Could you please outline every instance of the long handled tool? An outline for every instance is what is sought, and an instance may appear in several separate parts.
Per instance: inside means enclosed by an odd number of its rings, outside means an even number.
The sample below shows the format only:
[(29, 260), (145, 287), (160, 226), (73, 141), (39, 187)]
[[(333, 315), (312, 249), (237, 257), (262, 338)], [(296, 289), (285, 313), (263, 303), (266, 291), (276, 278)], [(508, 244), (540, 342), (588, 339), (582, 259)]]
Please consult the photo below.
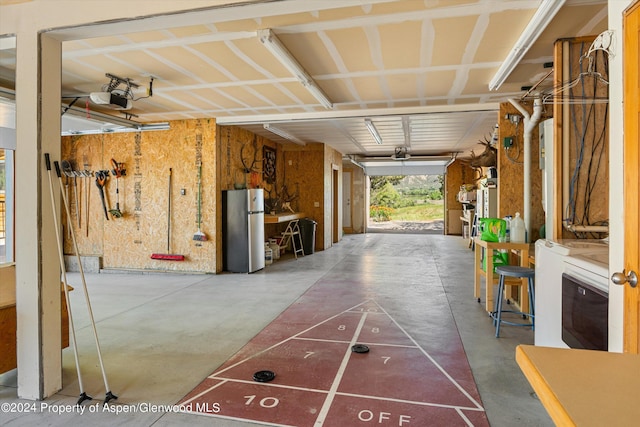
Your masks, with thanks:
[(169, 171), (168, 186), (168, 196), (167, 219), (167, 253), (163, 254), (155, 253), (151, 255), (151, 259), (163, 260), (178, 261), (182, 261), (185, 259), (184, 255), (170, 254), (171, 230), (171, 198), (172, 176), (172, 170), (170, 167)]
[(85, 170), (81, 173), (83, 173), (84, 193), (85, 215), (85, 219), (86, 225), (85, 229), (86, 237), (90, 236), (89, 235), (89, 223), (90, 189), (90, 180), (92, 175), (91, 171), (87, 169), (88, 164), (85, 164)]
[[(68, 199), (70, 197), (69, 188), (70, 173), (72, 169), (70, 162), (66, 160), (62, 160), (61, 164), (66, 178), (64, 184), (65, 194)], [(70, 236), (70, 230), (72, 227), (70, 220), (67, 224), (67, 232), (69, 238)]]
[(195, 241), (206, 241), (207, 237), (205, 233), (201, 231), (201, 205), (202, 191), (201, 187), (202, 167), (201, 161), (198, 165), (198, 182), (197, 205), (197, 221), (198, 229), (196, 233), (194, 234), (193, 239)]
[(57, 209), (56, 211), (54, 192), (51, 174), (52, 174), (49, 154), (45, 152), (45, 161), (49, 179), (49, 184), (51, 199), (52, 213), (59, 257), (60, 268), (62, 273), (62, 278), (66, 303), (67, 307), (70, 330), (70, 334), (77, 374), (80, 393), (79, 399), (77, 403), (79, 405), (88, 400), (93, 399), (85, 393), (79, 361), (74, 322), (70, 302), (69, 293), (63, 251), (61, 244), (61, 234), (58, 226)]
[(122, 168), (122, 164), (117, 162), (112, 157), (111, 164), (113, 168), (112, 173), (116, 178), (116, 208), (109, 211), (114, 218), (121, 218), (124, 214), (120, 211), (119, 200), (119, 178), (125, 175), (126, 171)]
[(75, 209), (76, 215), (78, 222), (78, 229), (81, 229), (81, 211), (79, 195), (77, 184), (77, 178), (79, 174), (79, 172), (77, 171), (73, 171), (74, 184), (75, 204)]
[(85, 216), (86, 228), (85, 232), (87, 238), (89, 235), (89, 205), (90, 179), (93, 173), (89, 170), (88, 155), (85, 153), (83, 156), (83, 165), (84, 169), (82, 172), (84, 188), (84, 194)]
[(95, 171), (95, 179), (96, 177), (95, 183), (99, 190), (100, 195), (105, 216), (108, 221), (109, 219), (108, 213), (105, 196), (104, 187), (106, 183), (107, 175), (107, 171)]
[(80, 194), (78, 191), (78, 176), (80, 172), (74, 169), (71, 172), (73, 176), (73, 194), (75, 197), (76, 201), (75, 207), (76, 217), (78, 220), (78, 230), (82, 228), (82, 211), (80, 208)]
[[(72, 231), (71, 236), (76, 256), (83, 288), (83, 290), (95, 341), (99, 362), (102, 372), (106, 393), (104, 402), (107, 403), (111, 400), (117, 399), (117, 396), (112, 393), (108, 384), (107, 378), (104, 366), (98, 337), (94, 318), (89, 297), (85, 278), (77, 243), (75, 236), (75, 232)], [(68, 220), (71, 219), (70, 211), (66, 197), (63, 192), (62, 197), (63, 203)], [(58, 178), (61, 185), (62, 183), (60, 168), (57, 160), (54, 164)]]

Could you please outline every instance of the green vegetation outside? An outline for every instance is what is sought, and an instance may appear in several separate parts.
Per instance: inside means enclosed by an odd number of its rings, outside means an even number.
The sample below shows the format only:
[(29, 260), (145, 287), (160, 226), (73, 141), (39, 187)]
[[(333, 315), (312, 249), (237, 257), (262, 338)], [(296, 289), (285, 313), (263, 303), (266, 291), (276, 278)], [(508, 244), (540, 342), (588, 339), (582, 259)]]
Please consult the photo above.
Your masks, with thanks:
[(394, 220), (410, 222), (440, 220), (444, 219), (444, 203), (442, 194), (443, 186), (443, 176), (389, 176), (371, 177), (371, 196), (370, 217), (375, 222)]

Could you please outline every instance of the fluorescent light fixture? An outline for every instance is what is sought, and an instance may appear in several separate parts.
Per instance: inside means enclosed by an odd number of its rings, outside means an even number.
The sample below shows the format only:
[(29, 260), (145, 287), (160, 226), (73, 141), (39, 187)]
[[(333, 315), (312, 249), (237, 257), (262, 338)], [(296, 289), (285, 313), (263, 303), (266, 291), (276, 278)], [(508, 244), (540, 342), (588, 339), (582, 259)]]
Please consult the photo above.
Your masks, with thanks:
[(306, 145), (306, 143), (285, 131), (279, 128), (273, 126), (269, 124), (264, 124), (263, 127), (264, 129), (281, 137), (297, 144), (302, 145)]
[(489, 83), (489, 90), (497, 90), (512, 72), (532, 45), (544, 31), (560, 9), (564, 4), (566, 0), (543, 0), (536, 12), (522, 33), (509, 54), (502, 64), (498, 71)]
[(333, 104), (322, 90), (317, 84), (270, 29), (261, 29), (256, 32), (260, 41), (301, 83), (326, 109), (333, 109)]
[(382, 139), (371, 119), (366, 118), (368, 119), (364, 119), (364, 121), (365, 125), (375, 140), (375, 141), (378, 145), (382, 145), (383, 143)]

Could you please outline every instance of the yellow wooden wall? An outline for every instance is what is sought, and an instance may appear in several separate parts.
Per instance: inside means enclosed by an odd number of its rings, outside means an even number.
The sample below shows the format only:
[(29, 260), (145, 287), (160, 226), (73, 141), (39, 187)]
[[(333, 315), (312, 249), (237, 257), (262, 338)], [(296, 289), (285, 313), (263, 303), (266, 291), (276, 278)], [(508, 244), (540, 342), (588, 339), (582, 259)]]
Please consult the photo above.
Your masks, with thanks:
[(324, 154), (324, 144), (308, 144), (304, 146), (289, 144), (283, 147), (283, 162), (284, 166), (283, 177), (283, 183), (289, 195), (295, 197), (291, 203), (292, 208), (298, 212), (304, 212), (307, 218), (314, 219), (317, 223), (315, 245), (315, 250), (326, 249), (323, 239), (324, 227), (324, 213), (325, 205), (324, 194), (325, 190), (323, 176)]
[[(572, 92), (564, 91), (565, 96), (571, 95), (573, 102), (569, 104), (565, 103), (561, 97), (555, 97), (558, 102), (553, 105), (555, 142), (561, 144), (563, 135), (568, 136), (565, 140), (569, 147), (569, 175), (572, 179), (575, 173), (576, 215), (575, 225), (607, 225), (609, 217), (609, 172), (608, 103), (592, 103), (588, 99), (592, 97), (603, 99), (608, 98), (608, 85), (586, 75), (582, 80), (584, 84), (580, 83), (572, 87)], [(573, 81), (581, 74), (589, 72), (589, 61), (586, 57), (581, 62), (580, 57), (587, 52), (595, 37), (589, 36), (556, 41), (554, 57), (555, 71), (554, 80), (557, 86)], [(593, 68), (604, 80), (608, 80), (608, 59), (602, 50), (597, 50), (592, 53)], [(606, 236), (603, 234), (575, 234), (563, 228), (561, 237), (566, 238), (585, 237), (589, 238)], [(557, 231), (560, 227), (562, 219), (567, 217), (567, 208), (568, 200), (563, 200), (559, 218), (555, 218)], [(576, 175), (576, 165), (578, 157), (582, 158), (583, 166)], [(562, 151), (560, 147), (556, 151), (556, 159), (562, 164)], [(587, 188), (591, 188), (591, 201), (586, 200)], [(556, 190), (562, 194), (562, 188), (559, 184)], [(569, 62), (562, 62), (564, 57)], [(560, 176), (558, 185), (562, 180)]]
[[(80, 254), (102, 256), (103, 268), (216, 272), (216, 213), (217, 208), (216, 155), (215, 145), (216, 131), (215, 119), (170, 122), (170, 130), (138, 133), (124, 133), (62, 137), (62, 159), (70, 160), (77, 170), (112, 170), (111, 159), (123, 164), (127, 174), (119, 180), (121, 218), (105, 215), (94, 178), (69, 178), (70, 200), (74, 228)], [(193, 236), (197, 229), (197, 196), (198, 164), (202, 161), (202, 230), (210, 237), (206, 242), (194, 241)], [(116, 208), (116, 178), (110, 173), (104, 189), (109, 209)], [(187, 259), (183, 262), (151, 260), (151, 253), (183, 254)], [(171, 238), (168, 243), (168, 218), (169, 172), (172, 168), (171, 199)], [(73, 255), (73, 248), (66, 228), (69, 223), (65, 220), (65, 253)], [(81, 209), (76, 209), (75, 196), (76, 180)], [(85, 197), (89, 197), (89, 216), (84, 207)], [(79, 225), (76, 214), (79, 210), (82, 217)], [(89, 190), (85, 192), (85, 180)]]
[(463, 210), (463, 205), (457, 199), (457, 195), (460, 190), (460, 187), (464, 184), (475, 184), (476, 178), (476, 174), (474, 170), (468, 166), (467, 162), (457, 159), (446, 168), (445, 179), (445, 234), (458, 234), (449, 229), (449, 212), (454, 211), (459, 211)]
[[(105, 217), (94, 178), (69, 178), (69, 192), (74, 230), (81, 255), (101, 257), (104, 268), (199, 272), (222, 272), (222, 220), (221, 197), (223, 190), (244, 187), (265, 189), (265, 198), (275, 198), (285, 192), (292, 197), (291, 207), (318, 222), (316, 233), (316, 249), (321, 250), (331, 246), (330, 236), (332, 213), (331, 186), (326, 187), (328, 166), (341, 163), (341, 154), (319, 143), (300, 146), (293, 144), (279, 144), (240, 128), (230, 126), (218, 127), (213, 119), (173, 121), (167, 131), (74, 136), (62, 139), (62, 159), (70, 160), (77, 170), (112, 170), (111, 159), (123, 164), (127, 174), (119, 182), (121, 218)], [(193, 241), (197, 229), (197, 196), (198, 164), (202, 161), (202, 230), (208, 237), (208, 241)], [(266, 145), (276, 152), (276, 179), (272, 184), (263, 177), (263, 150)], [(172, 168), (171, 241), (167, 249), (167, 227), (169, 168)], [(109, 209), (115, 208), (116, 180), (110, 172), (105, 189)], [(185, 255), (185, 261), (163, 261), (150, 259), (152, 253)], [(286, 224), (265, 226), (265, 237), (278, 236)], [(74, 254), (65, 219), (65, 254)], [(74, 188), (78, 189), (81, 223), (77, 223)], [(86, 196), (85, 183), (89, 189), (89, 222), (84, 207)], [(252, 170), (245, 174), (245, 165)], [(282, 211), (282, 205), (275, 210)]]
[[(516, 114), (523, 118), (520, 112), (510, 103), (506, 102), (500, 105), (498, 152), (497, 160), (498, 182), (498, 217), (502, 218), (508, 215), (514, 216), (517, 211), (524, 217), (524, 124), (522, 120), (517, 125), (506, 118), (506, 114)], [(531, 143), (531, 164), (530, 168), (531, 176), (530, 182), (531, 186), (530, 190), (531, 198), (530, 204), (531, 220), (531, 230), (527, 230), (529, 241), (533, 242), (539, 238), (539, 231), (545, 220), (544, 210), (542, 204), (542, 173), (539, 160), (539, 134), (537, 125), (532, 132)], [(504, 148), (503, 141), (504, 137), (513, 137), (514, 144), (508, 151)], [(532, 114), (531, 104), (521, 104)]]

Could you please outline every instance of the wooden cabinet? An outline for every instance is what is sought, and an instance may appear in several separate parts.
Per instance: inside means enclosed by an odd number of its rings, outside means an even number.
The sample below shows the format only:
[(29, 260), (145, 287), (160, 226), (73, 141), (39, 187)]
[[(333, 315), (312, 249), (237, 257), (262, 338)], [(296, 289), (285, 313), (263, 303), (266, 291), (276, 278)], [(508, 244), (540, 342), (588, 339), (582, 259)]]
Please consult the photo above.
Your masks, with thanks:
[[(17, 364), (16, 344), (17, 322), (15, 292), (15, 280), (10, 280), (5, 280), (0, 280), (0, 374), (16, 368)], [(62, 347), (63, 349), (69, 345), (69, 335), (68, 312), (63, 290), (61, 290)], [(3, 279), (8, 275), (12, 273), (13, 267), (4, 267), (2, 273)]]

